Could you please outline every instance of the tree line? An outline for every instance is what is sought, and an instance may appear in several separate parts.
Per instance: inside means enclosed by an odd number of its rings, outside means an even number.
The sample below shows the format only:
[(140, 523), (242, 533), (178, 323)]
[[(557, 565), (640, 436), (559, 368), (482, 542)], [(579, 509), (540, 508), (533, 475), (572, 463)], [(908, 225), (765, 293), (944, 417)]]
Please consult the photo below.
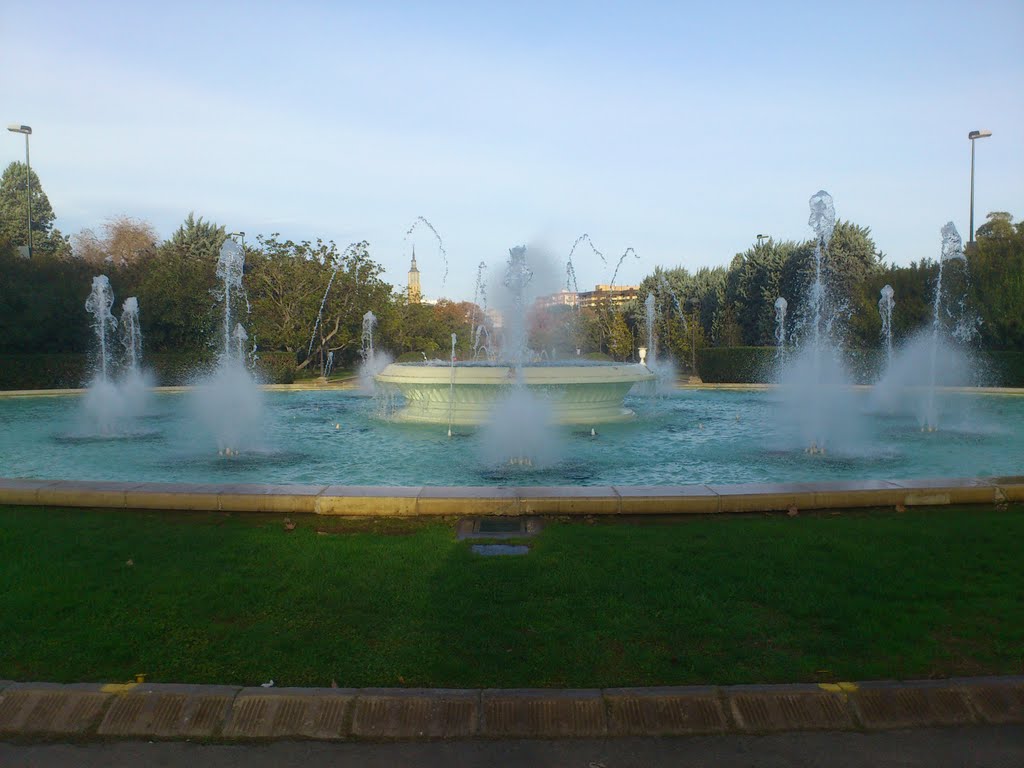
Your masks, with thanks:
[[(224, 226), (190, 214), (167, 240), (160, 241), (151, 224), (128, 216), (112, 217), (99, 227), (68, 236), (54, 227), (55, 214), (37, 177), (32, 173), (34, 254), (24, 259), (17, 248), (26, 241), (25, 166), (15, 161), (4, 171), (0, 186), (0, 353), (86, 352), (90, 342), (89, 319), (83, 306), (93, 274), (106, 273), (118, 298), (138, 296), (146, 349), (207, 354), (217, 342), (216, 261), (220, 246), (229, 235)], [(473, 327), (487, 322), (481, 308), (469, 302), (440, 301), (435, 305), (410, 303), (403, 287), (388, 284), (366, 241), (342, 247), (321, 239), (294, 241), (269, 233), (245, 241), (245, 281), (250, 311), (243, 321), (259, 349), (293, 353), (297, 370), (319, 371), (329, 351), (338, 367), (353, 364), (359, 357), (363, 314), (371, 310), (377, 318), (377, 345), (398, 356), (448, 357), (452, 332), (457, 335), (459, 359), (473, 356)], [(671, 356), (685, 369), (702, 346), (766, 346), (775, 343), (774, 301), (781, 295), (789, 302), (789, 340), (796, 340), (814, 264), (812, 242), (766, 240), (752, 245), (726, 266), (696, 270), (658, 267), (641, 281), (638, 299), (620, 307), (534, 309), (530, 318), (530, 347), (558, 355), (593, 354), (632, 360), (647, 338), (643, 301), (653, 293), (658, 312), (654, 330), (659, 356)], [(894, 334), (898, 340), (929, 323), (938, 261), (927, 259), (902, 268), (886, 264), (867, 227), (839, 221), (824, 266), (839, 303), (846, 345), (869, 348), (879, 345), (878, 291), (888, 282), (895, 290)], [(968, 265), (958, 292), (967, 297), (962, 311), (976, 315), (977, 342), (992, 350), (1024, 350), (1024, 224), (1001, 212), (988, 215), (967, 255)]]

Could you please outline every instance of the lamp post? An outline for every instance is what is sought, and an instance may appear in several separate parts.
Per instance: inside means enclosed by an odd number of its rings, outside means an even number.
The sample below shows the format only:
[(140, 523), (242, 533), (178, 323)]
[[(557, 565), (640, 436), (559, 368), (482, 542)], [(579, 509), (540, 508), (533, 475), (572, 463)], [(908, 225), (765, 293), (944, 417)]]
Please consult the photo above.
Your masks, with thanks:
[(244, 230), (239, 232), (235, 232), (227, 233), (227, 237), (239, 236), (241, 240), (241, 244), (244, 252), (244, 240), (245, 234)]
[(32, 132), (31, 126), (16, 124), (10, 124), (7, 129), (11, 132), (25, 135), (26, 163), (27, 214), (28, 216), (28, 255), (30, 259), (32, 255), (32, 236), (31, 197), (31, 176), (29, 150), (29, 137)]
[(975, 156), (975, 139), (991, 137), (992, 132), (988, 130), (975, 130), (969, 132), (968, 137), (971, 142), (971, 169), (970, 192), (970, 224), (969, 228), (970, 234), (970, 243), (973, 244), (975, 239), (974, 216), (974, 178)]
[(762, 245), (762, 241), (766, 239), (770, 239), (770, 235), (766, 234), (757, 234), (756, 237), (758, 246)]

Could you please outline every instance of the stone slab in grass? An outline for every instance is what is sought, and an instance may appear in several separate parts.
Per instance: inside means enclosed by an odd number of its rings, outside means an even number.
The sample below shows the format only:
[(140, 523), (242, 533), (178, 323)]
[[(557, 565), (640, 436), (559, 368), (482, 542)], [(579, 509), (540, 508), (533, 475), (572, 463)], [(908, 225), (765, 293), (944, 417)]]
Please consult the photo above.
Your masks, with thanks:
[(608, 689), (603, 692), (607, 707), (609, 736), (673, 736), (723, 733), (730, 729), (730, 723), (718, 689), (713, 687), (696, 687), (631, 688)]
[(482, 720), (481, 735), (487, 737), (555, 738), (562, 737), (597, 737), (606, 735), (606, 717), (604, 701), (599, 690), (576, 690), (554, 691), (535, 689), (510, 689), (506, 690), (485, 690), (482, 694)]
[(480, 693), (472, 690), (390, 689), (363, 689), (356, 700), (352, 722), (352, 734), (357, 737), (379, 739), (442, 739), (467, 738), (476, 735), (480, 709)]

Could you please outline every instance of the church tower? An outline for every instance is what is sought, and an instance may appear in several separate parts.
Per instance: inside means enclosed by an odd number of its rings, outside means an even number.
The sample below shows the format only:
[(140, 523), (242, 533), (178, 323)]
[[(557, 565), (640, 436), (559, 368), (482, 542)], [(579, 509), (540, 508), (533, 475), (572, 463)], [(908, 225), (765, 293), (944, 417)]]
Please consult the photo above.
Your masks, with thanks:
[(408, 300), (410, 304), (417, 304), (421, 303), (422, 297), (420, 281), (420, 273), (417, 267), (415, 255), (415, 247), (413, 245), (411, 265), (408, 274)]

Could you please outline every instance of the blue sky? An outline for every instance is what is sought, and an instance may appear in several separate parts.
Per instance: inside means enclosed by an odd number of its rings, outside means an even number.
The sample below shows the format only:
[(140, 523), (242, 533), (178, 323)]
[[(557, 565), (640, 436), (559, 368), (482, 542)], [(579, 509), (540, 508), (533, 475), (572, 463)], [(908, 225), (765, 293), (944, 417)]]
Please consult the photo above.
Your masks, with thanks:
[[(110, 215), (128, 214), (149, 220), (166, 237), (191, 210), (235, 230), (346, 242), (366, 238), (392, 283), (404, 283), (410, 245), (404, 234), (418, 214), (431, 220), (445, 239), (452, 267), (444, 288), (435, 248), (424, 229), (414, 237), (426, 294), (471, 298), (477, 262), (500, 263), (512, 244), (540, 244), (560, 261), (583, 231), (612, 259), (632, 245), (640, 257), (625, 264), (620, 277), (635, 282), (657, 265), (696, 267), (724, 264), (761, 234), (807, 238), (807, 199), (820, 188), (832, 192), (839, 217), (869, 226), (889, 261), (902, 264), (938, 253), (941, 224), (952, 219), (967, 239), (971, 128), (994, 131), (977, 146), (976, 220), (992, 209), (1024, 214), (1024, 2), (746, 3), (209, 3), (30, 3), (5, 3), (0, 11), (0, 119), (33, 125), (32, 160), (66, 233), (97, 225)], [(607, 280), (611, 272), (585, 256), (577, 266), (581, 286)], [(23, 158), (22, 138), (5, 133), (0, 163)]]

